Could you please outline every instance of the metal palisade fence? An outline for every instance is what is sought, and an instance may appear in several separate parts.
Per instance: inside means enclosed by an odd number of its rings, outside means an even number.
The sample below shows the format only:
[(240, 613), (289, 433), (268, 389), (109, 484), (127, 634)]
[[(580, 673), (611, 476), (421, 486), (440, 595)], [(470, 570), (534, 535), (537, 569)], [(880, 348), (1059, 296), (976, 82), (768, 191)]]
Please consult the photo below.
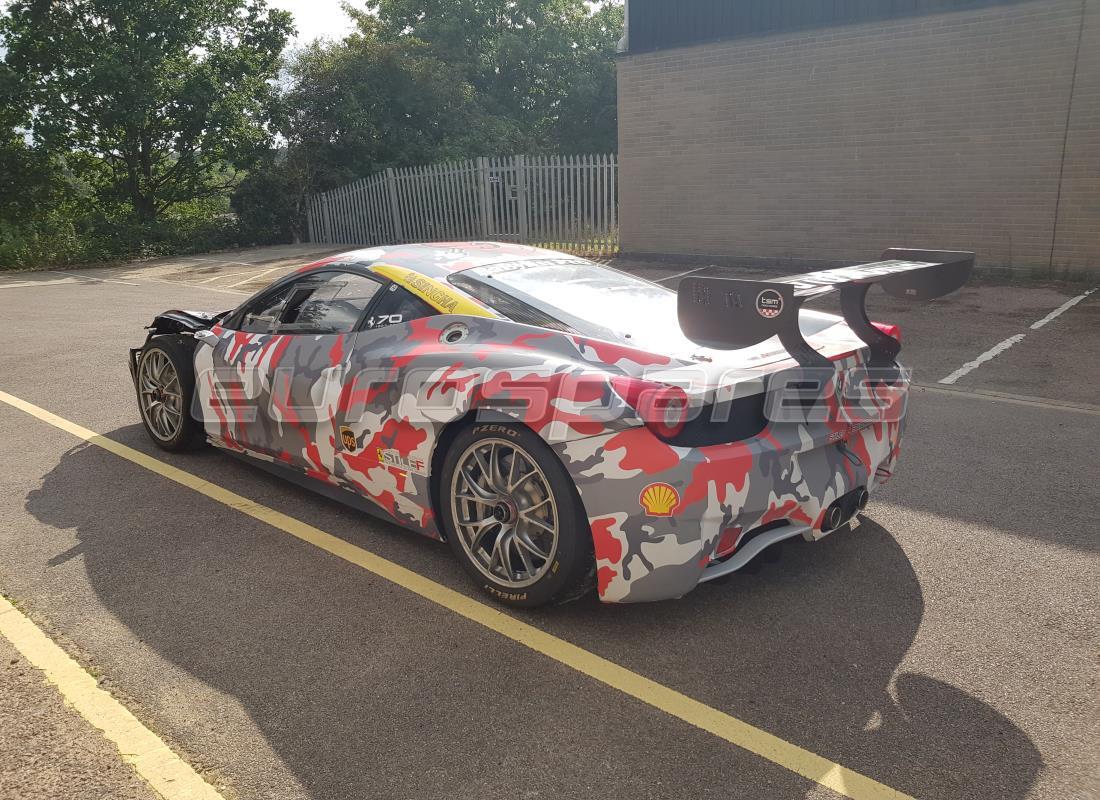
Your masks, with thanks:
[(568, 156), (521, 156), (485, 158), (426, 166), (391, 169), (311, 197), (308, 212), (309, 233), (312, 242), (369, 246), (398, 243), (482, 239), (521, 242), (591, 256), (612, 255), (618, 251), (617, 195), (617, 158), (615, 154)]

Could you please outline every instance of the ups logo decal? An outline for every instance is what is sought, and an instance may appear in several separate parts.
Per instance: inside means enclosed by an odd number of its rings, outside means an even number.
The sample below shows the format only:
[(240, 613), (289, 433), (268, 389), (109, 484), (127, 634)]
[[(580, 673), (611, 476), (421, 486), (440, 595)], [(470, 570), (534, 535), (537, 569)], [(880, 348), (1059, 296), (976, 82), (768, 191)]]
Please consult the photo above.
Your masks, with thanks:
[(357, 448), (357, 442), (355, 434), (349, 426), (341, 426), (340, 431), (341, 444), (342, 444), (344, 450), (351, 451), (355, 451)]

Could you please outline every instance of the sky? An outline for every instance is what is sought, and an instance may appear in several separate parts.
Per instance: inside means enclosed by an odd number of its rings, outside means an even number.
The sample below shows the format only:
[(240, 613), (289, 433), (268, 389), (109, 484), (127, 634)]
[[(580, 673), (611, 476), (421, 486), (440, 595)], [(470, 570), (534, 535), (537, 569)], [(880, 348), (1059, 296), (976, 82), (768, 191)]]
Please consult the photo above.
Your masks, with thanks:
[[(298, 32), (293, 44), (304, 44), (318, 37), (341, 38), (352, 31), (353, 25), (341, 7), (342, 0), (268, 0), (269, 6), (290, 11), (293, 15)], [(11, 0), (0, 0), (0, 11), (5, 10)], [(362, 7), (365, 3), (355, 1), (355, 5)], [(0, 57), (4, 52), (4, 48), (0, 47)]]
[[(290, 11), (294, 17), (297, 34), (291, 45), (301, 45), (319, 37), (338, 39), (351, 32), (354, 26), (341, 7), (342, 0), (268, 0), (270, 6)], [(9, 0), (0, 0), (0, 11), (7, 6)], [(365, 3), (355, 2), (360, 8)], [(0, 47), (0, 57), (5, 51)]]
[(268, 0), (269, 6), (286, 10), (292, 12), (298, 33), (294, 44), (304, 44), (318, 37), (341, 38), (352, 30), (353, 26), (350, 20), (341, 7), (341, 0)]
[[(290, 11), (293, 15), (298, 32), (293, 44), (304, 44), (318, 37), (341, 38), (352, 31), (353, 25), (341, 7), (342, 0), (268, 0), (269, 6)], [(352, 0), (357, 7), (363, 7), (364, 3)], [(1, 6), (5, 0), (0, 0)]]

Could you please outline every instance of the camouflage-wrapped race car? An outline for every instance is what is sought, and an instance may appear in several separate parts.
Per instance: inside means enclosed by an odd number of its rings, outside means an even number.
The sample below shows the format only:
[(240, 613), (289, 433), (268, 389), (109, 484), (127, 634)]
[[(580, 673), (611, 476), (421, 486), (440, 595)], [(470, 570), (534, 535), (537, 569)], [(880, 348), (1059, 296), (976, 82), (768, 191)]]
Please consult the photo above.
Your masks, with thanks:
[[(689, 275), (676, 291), (580, 258), (531, 247), (496, 243), (438, 243), (354, 251), (313, 263), (277, 281), (232, 311), (214, 314), (171, 310), (155, 318), (144, 345), (129, 352), (144, 427), (158, 446), (175, 451), (210, 442), (308, 486), (431, 537), (446, 540), (469, 573), (493, 598), (519, 607), (568, 600), (596, 586), (602, 601), (630, 602), (679, 597), (701, 582), (735, 572), (770, 545), (792, 537), (814, 540), (849, 524), (896, 468), (910, 377), (896, 362), (901, 337), (895, 327), (868, 321), (863, 300), (874, 282), (895, 296), (923, 299), (947, 294), (965, 283), (974, 261), (971, 253), (890, 250), (881, 262), (767, 281)], [(806, 299), (839, 290), (843, 317), (801, 308)]]

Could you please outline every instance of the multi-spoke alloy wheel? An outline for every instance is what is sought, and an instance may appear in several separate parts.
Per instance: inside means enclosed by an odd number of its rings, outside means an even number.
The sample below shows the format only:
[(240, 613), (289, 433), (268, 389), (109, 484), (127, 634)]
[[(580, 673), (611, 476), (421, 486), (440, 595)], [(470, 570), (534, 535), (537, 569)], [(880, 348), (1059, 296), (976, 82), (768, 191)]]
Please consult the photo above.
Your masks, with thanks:
[(159, 349), (152, 349), (145, 354), (140, 363), (138, 381), (138, 387), (142, 413), (152, 433), (157, 437), (166, 441), (172, 440), (178, 436), (181, 428), (184, 410), (182, 389), (177, 371), (165, 352)]
[(591, 530), (575, 484), (554, 450), (527, 426), (510, 422), (488, 422), (469, 425), (453, 435), (445, 454), (438, 483), (442, 529), (456, 557), (484, 591), (501, 603), (526, 608), (573, 599), (586, 593), (596, 583)]
[(451, 491), (453, 520), (463, 547), (474, 563), (485, 575), (510, 588), (521, 589), (532, 585), (546, 574), (558, 547), (559, 525), (557, 506), (549, 481), (532, 456), (515, 443), (497, 438), (476, 441), (460, 455), (452, 479)]
[(205, 439), (203, 427), (190, 413), (194, 386), (193, 345), (180, 341), (178, 337), (160, 336), (149, 341), (142, 352), (137, 367), (135, 381), (140, 413), (147, 431), (158, 446), (169, 451), (185, 450), (201, 445)]

